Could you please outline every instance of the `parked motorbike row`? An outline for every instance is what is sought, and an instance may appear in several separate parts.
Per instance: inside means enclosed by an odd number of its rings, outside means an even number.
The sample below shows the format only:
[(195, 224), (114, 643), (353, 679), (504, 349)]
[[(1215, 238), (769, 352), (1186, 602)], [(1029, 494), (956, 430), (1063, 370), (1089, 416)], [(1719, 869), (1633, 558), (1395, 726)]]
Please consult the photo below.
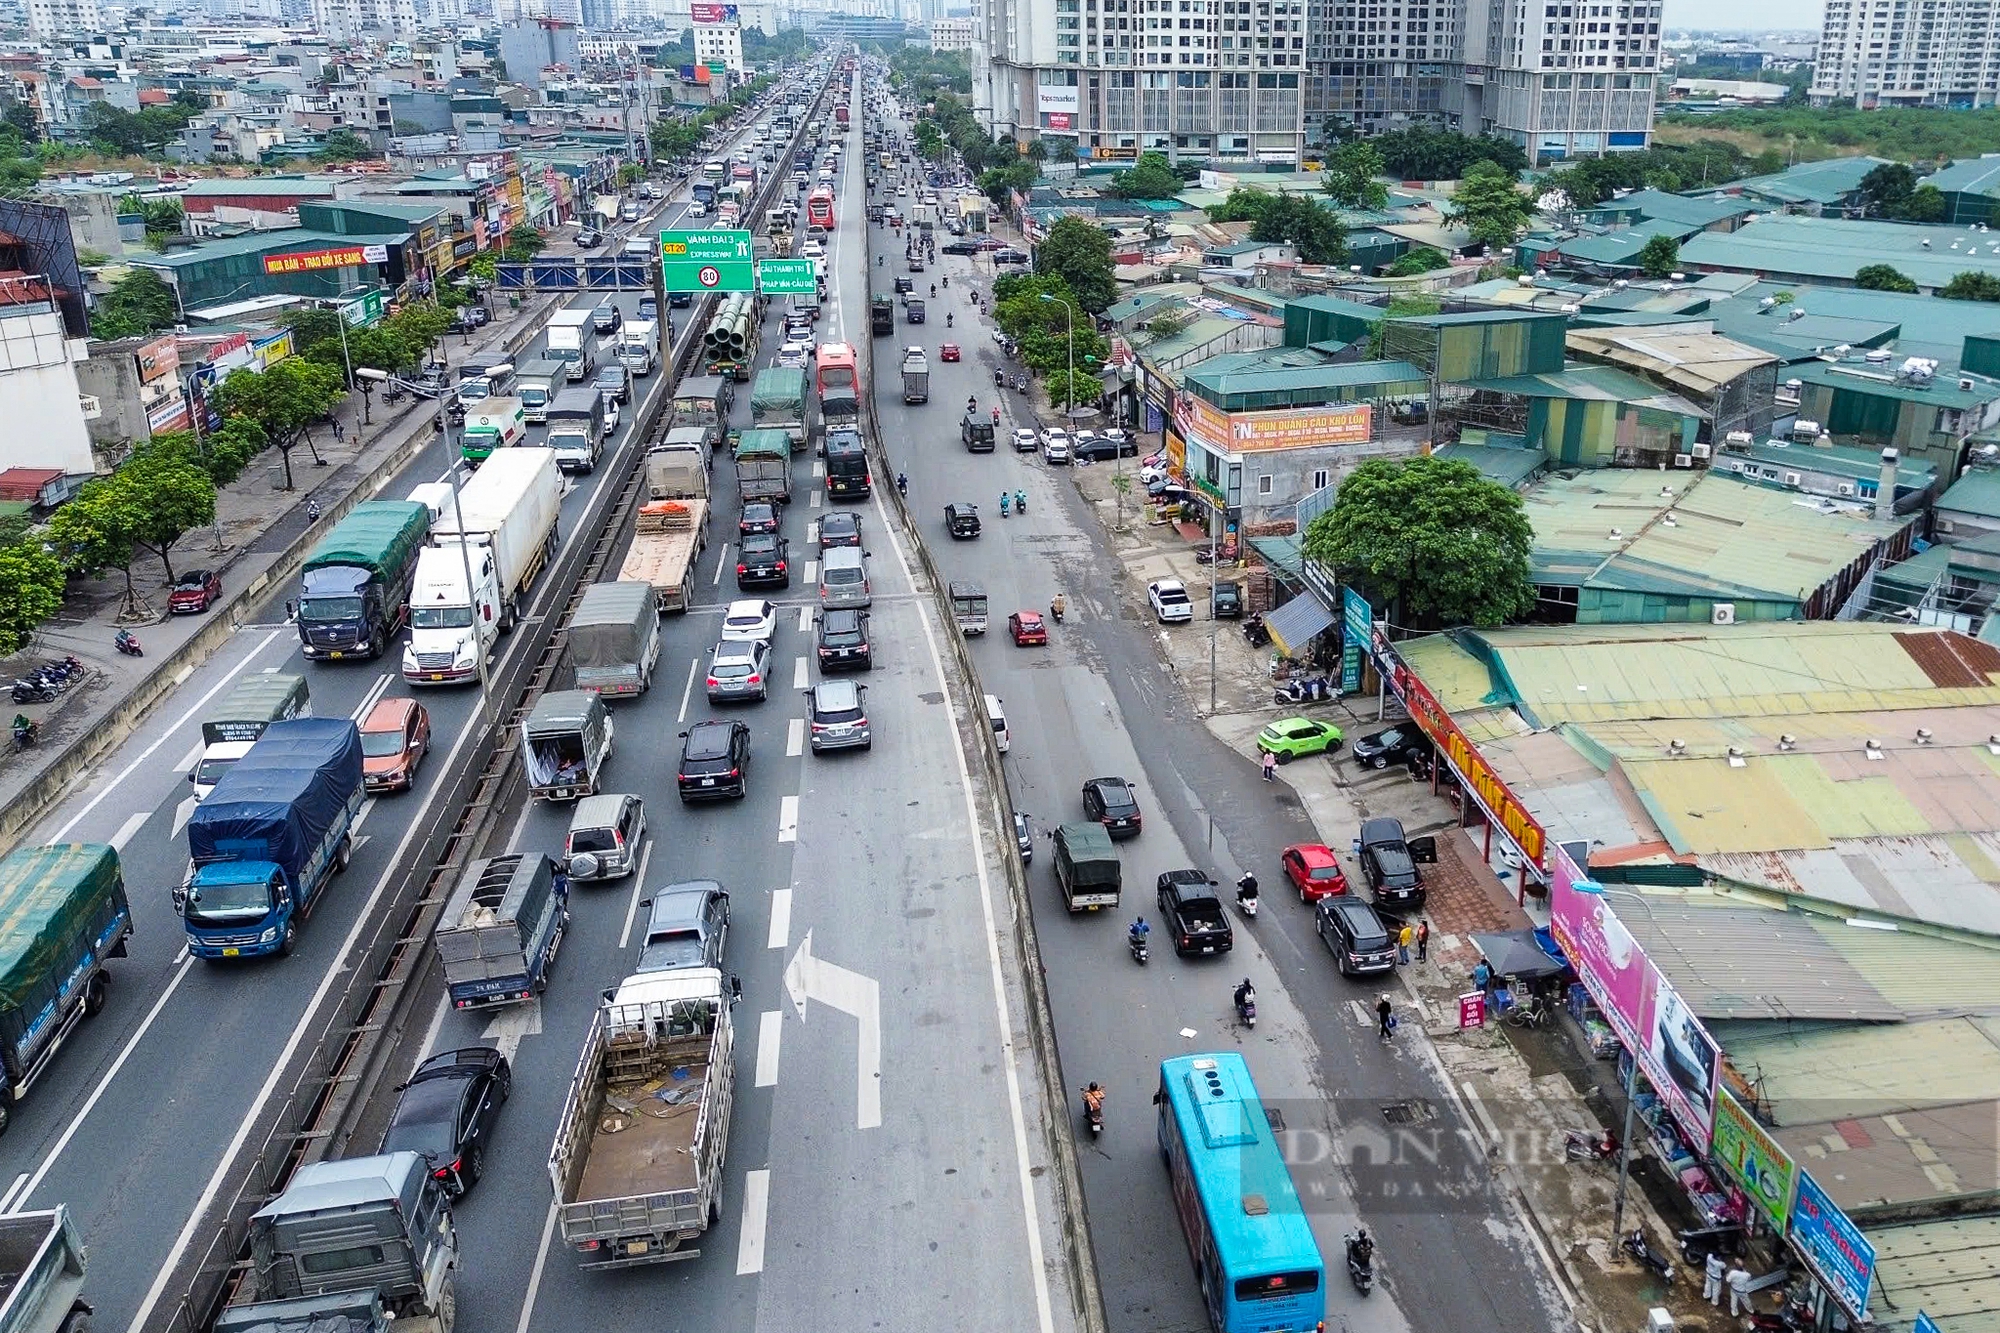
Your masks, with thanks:
[(1342, 693), (1330, 675), (1321, 674), (1315, 676), (1295, 677), (1274, 691), (1273, 702), (1280, 704), (1338, 701)]
[(50, 702), (60, 697), (83, 674), (83, 665), (73, 656), (66, 657), (37, 667), (12, 685), (12, 700), (18, 704)]

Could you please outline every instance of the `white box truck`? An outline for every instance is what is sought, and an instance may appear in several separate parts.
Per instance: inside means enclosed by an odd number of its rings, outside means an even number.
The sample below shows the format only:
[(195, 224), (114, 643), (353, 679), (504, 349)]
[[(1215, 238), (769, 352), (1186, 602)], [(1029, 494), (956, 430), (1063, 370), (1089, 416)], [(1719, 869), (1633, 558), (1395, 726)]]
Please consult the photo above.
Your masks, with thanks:
[(651, 374), (655, 366), (659, 348), (659, 326), (656, 320), (633, 319), (625, 323), (619, 334), (616, 350), (617, 360), (628, 368), (634, 376), (642, 377)]
[[(525, 594), (558, 546), (558, 518), (563, 486), (554, 451), (536, 446), (500, 450), (460, 490), (458, 513), (443, 511), (431, 530), (429, 546), (420, 554), (412, 596), (411, 641), (402, 654), (402, 677), (411, 684), (462, 683), (477, 679), (479, 660), (518, 619)], [(469, 560), (472, 586), (465, 579)]]
[(594, 348), (596, 337), (592, 324), (593, 312), (589, 309), (566, 309), (555, 312), (547, 329), (548, 358), (565, 362), (568, 381), (573, 383), (588, 378), (595, 370)]

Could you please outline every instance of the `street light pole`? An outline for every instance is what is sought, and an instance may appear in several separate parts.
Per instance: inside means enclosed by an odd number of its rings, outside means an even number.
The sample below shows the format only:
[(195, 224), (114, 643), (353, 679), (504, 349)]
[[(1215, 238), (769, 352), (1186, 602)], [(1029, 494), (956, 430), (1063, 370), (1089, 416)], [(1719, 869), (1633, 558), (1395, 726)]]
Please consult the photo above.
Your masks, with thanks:
[[(452, 460), (445, 473), (451, 488), (454, 522), (459, 525), (458, 537), (468, 605), (468, 628), (472, 633), (481, 699), (480, 714), (482, 721), (488, 710), (492, 692), (486, 652), (479, 642), (479, 608), (476, 603), (469, 552), (462, 526), (460, 471), (457, 460)], [(418, 385), (373, 368), (363, 367), (358, 373), (361, 378), (398, 385), (408, 391), (422, 393)], [(436, 431), (439, 439), (448, 441), (447, 396), (441, 389), (437, 395)]]

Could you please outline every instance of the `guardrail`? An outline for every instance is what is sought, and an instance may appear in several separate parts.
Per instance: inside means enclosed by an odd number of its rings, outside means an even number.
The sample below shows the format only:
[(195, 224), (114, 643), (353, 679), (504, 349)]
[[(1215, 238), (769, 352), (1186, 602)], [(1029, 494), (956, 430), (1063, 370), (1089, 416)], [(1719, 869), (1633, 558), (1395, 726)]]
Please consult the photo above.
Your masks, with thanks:
[[(1051, 1185), (1062, 1213), (1072, 1297), (1086, 1333), (1104, 1333), (1108, 1326), (1086, 1214), (1068, 1094), (1062, 1083), (1056, 1035), (1030, 900), (1026, 868), (1019, 857), (1004, 850), (1000, 858), (1008, 886), (1015, 947), (1024, 964), (1019, 978), (1025, 996), (1024, 1017), (1036, 1055), (1044, 1101), (1049, 1110), (1045, 1139), (1052, 1168)], [(993, 730), (986, 722), (981, 677), (964, 635), (957, 630), (945, 575), (937, 568), (905, 498), (890, 485), (891, 504), (930, 587), (916, 591), (928, 595), (950, 653), (970, 691), (969, 696), (946, 681), (962, 741), (968, 741), (979, 756), (994, 821), (989, 831), (1003, 849), (1012, 849), (1014, 807)], [(883, 477), (894, 475), (881, 444), (883, 437), (874, 399), (874, 334), (864, 340), (856, 339), (859, 363), (870, 391), (863, 398), (862, 412), (868, 426), (868, 445)], [(862, 248), (867, 300), (863, 304), (872, 310), (877, 270), (868, 260), (873, 240)], [(864, 238), (872, 235), (863, 212)]]
[[(702, 354), (702, 331), (720, 300), (712, 294), (701, 301), (616, 457), (594, 506), (598, 536), (575, 544), (559, 558), (549, 577), (570, 583), (564, 607), (530, 629), (532, 649), (515, 656), (493, 687), (493, 697), (516, 699), (476, 742), (472, 756), (444, 780), (444, 808), (460, 810), (454, 825), (428, 836), (370, 935), (358, 944), (349, 987), (323, 1011), (330, 1015), (311, 1050), (299, 1061), (283, 1101), (274, 1101), (253, 1127), (260, 1145), (228, 1179), (225, 1205), (174, 1303), (157, 1308), (145, 1326), (147, 1333), (192, 1333), (205, 1328), (248, 1276), (243, 1254), (250, 1216), (283, 1188), (298, 1166), (344, 1154), (361, 1106), (378, 1085), (419, 993), (412, 983), (426, 972), (437, 915), (466, 865), (492, 837), (519, 774), (518, 723), (555, 676), (566, 648), (568, 620), (584, 589), (601, 574), (631, 525), (644, 475), (645, 445), (673, 401), (675, 388)], [(786, 177), (775, 170), (758, 196), (754, 216), (762, 218)], [(806, 134), (802, 125), (792, 141), (793, 150)], [(824, 88), (814, 105), (815, 114), (828, 95)]]

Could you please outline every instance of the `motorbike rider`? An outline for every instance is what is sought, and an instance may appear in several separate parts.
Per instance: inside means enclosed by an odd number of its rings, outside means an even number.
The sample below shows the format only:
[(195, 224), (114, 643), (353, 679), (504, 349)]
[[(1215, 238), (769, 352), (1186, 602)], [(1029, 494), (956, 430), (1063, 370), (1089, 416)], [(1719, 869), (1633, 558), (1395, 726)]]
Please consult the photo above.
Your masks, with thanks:
[(1000, 419), (1000, 409), (997, 403), (991, 409), (992, 421), (997, 430)]
[(1128, 943), (1144, 944), (1151, 928), (1144, 917), (1140, 914), (1128, 929)]
[(12, 733), (17, 746), (33, 736), (36, 729), (36, 723), (24, 714), (17, 713), (12, 723)]
[(1243, 1010), (1247, 1003), (1254, 1000), (1255, 994), (1254, 988), (1250, 980), (1246, 977), (1239, 985), (1234, 992), (1234, 1003), (1239, 1012)]
[(1259, 887), (1258, 882), (1254, 874), (1247, 872), (1236, 882), (1238, 905), (1244, 905), (1256, 902), (1259, 894)]
[(1347, 1240), (1347, 1253), (1350, 1261), (1364, 1272), (1372, 1268), (1372, 1257), (1374, 1249), (1374, 1243), (1363, 1227)]
[(997, 367), (994, 372), (994, 379), (996, 388), (1005, 388), (1005, 372)]
[(321, 509), (319, 503), (315, 500), (309, 500), (306, 509), (306, 515), (309, 522), (315, 522), (321, 517)]
[(968, 416), (977, 414), (977, 402), (976, 395), (969, 395), (966, 410)]
[(1014, 505), (1016, 512), (1024, 514), (1026, 511), (1026, 499), (1024, 490), (1018, 489), (1014, 493)]
[(907, 478), (905, 473), (899, 471), (896, 477), (896, 486), (900, 495), (907, 495)]
[(933, 282), (930, 286), (930, 299), (936, 299), (937, 295), (937, 284)]
[(1050, 606), (1051, 618), (1058, 623), (1062, 623), (1066, 609), (1066, 600), (1064, 594), (1059, 591), (1054, 594)]
[(953, 327), (954, 321), (954, 317), (953, 312), (947, 312), (947, 327), (949, 328)]
[(1003, 491), (1000, 496), (998, 505), (1000, 514), (1004, 517), (1009, 514), (1012, 497), (1010, 492)]
[(1082, 1100), (1087, 1113), (1094, 1118), (1101, 1118), (1106, 1094), (1104, 1089), (1094, 1080), (1082, 1093)]

